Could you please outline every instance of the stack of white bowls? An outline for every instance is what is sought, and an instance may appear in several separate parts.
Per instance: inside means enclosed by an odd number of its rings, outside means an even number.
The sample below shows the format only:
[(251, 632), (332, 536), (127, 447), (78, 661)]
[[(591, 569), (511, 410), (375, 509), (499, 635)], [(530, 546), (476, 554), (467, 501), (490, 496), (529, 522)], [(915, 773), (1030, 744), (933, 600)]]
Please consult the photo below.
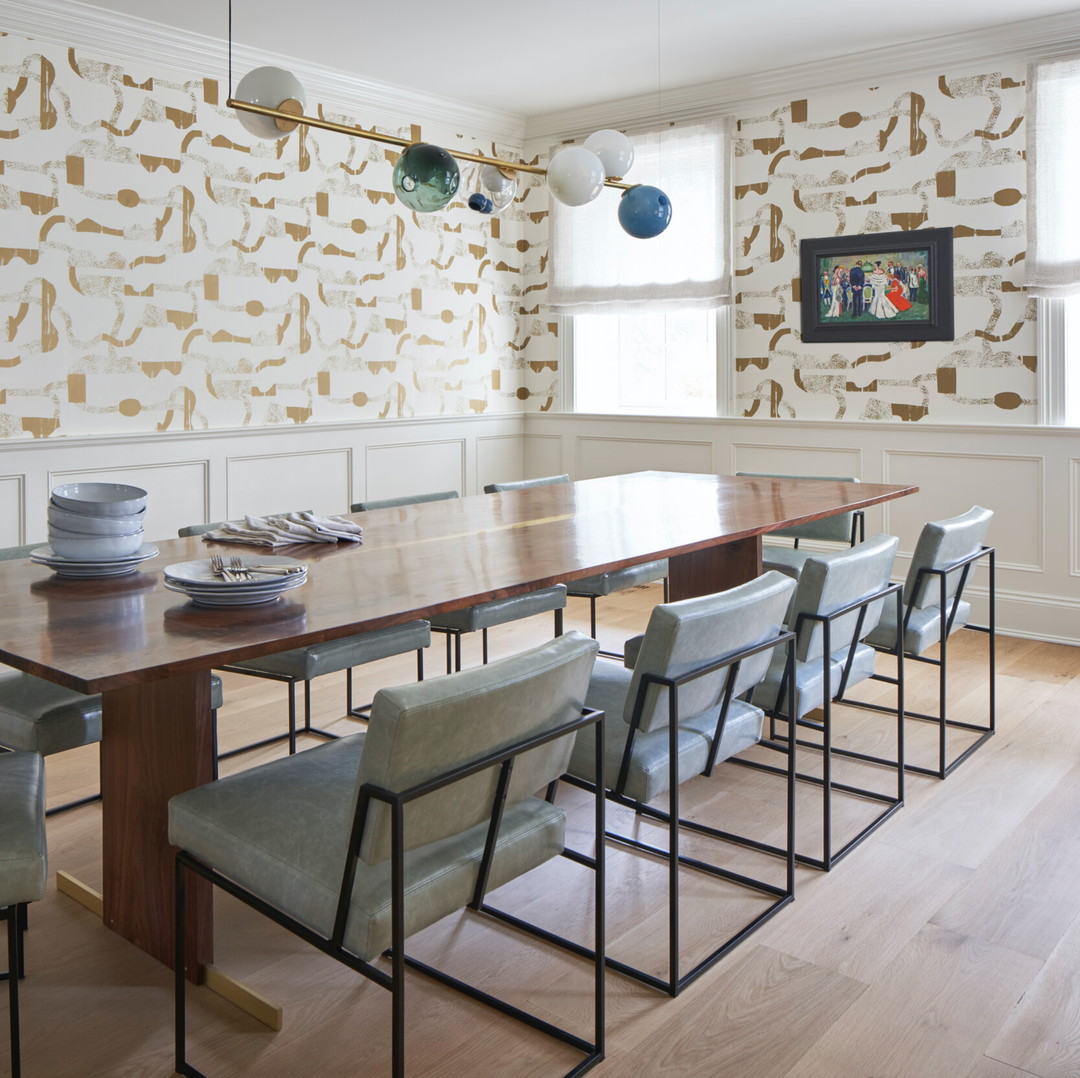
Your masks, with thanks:
[(57, 556), (82, 562), (114, 561), (135, 555), (143, 545), (143, 523), (148, 492), (140, 488), (124, 484), (93, 482), (77, 482), (56, 487), (53, 491), (48, 510), (49, 543)]

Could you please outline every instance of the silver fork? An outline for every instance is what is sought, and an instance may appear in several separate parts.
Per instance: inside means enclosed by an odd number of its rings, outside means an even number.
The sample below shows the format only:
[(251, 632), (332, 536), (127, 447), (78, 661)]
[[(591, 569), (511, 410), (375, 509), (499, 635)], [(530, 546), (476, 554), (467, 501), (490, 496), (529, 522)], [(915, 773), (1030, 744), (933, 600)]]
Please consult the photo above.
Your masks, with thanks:
[(252, 573), (244, 565), (240, 556), (233, 556), (230, 560), (230, 566), (229, 571), (237, 580), (249, 581), (253, 579)]
[(227, 581), (232, 581), (232, 576), (230, 571), (225, 568), (223, 558), (219, 555), (214, 555), (210, 558), (212, 571), (216, 576), (220, 576)]

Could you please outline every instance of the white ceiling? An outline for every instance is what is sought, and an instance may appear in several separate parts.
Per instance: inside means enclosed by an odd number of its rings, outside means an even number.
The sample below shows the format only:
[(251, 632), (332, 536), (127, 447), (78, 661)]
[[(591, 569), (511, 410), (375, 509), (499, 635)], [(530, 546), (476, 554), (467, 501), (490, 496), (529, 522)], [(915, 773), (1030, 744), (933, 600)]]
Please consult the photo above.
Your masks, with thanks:
[[(521, 0), (382, 0), (378, 3), (332, 0), (232, 0), (234, 44), (481, 106), (529, 117), (639, 95), (683, 87), (1046, 16), (1076, 11), (1077, 0), (901, 0), (886, 4), (872, 0), (552, 0), (526, 3)], [(93, 6), (225, 41), (228, 35), (227, 0), (99, 0)]]

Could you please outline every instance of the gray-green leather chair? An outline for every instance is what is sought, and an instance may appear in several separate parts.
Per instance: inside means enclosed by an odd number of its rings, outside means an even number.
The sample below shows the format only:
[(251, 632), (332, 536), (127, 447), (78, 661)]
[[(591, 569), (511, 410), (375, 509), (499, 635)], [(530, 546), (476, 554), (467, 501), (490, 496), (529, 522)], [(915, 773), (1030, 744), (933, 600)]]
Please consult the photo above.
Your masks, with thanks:
[[(287, 739), (290, 756), (296, 752), (298, 735), (305, 734), (333, 741), (338, 735), (314, 726), (311, 721), (311, 681), (320, 676), (346, 671), (346, 713), (357, 718), (366, 718), (366, 706), (354, 707), (352, 669), (356, 666), (416, 651), (417, 677), (422, 682), (424, 674), (424, 650), (430, 643), (430, 627), (427, 621), (416, 620), (386, 629), (372, 631), (291, 650), (224, 665), (221, 670), (287, 683), (288, 691), (288, 726), (286, 731), (221, 753), (218, 759), (225, 759)], [(186, 526), (178, 530), (179, 537), (200, 535), (221, 526), (222, 522)], [(296, 719), (296, 686), (299, 682), (304, 685), (304, 726), (298, 729)]]
[[(483, 912), (485, 894), (564, 852), (564, 811), (537, 794), (559, 779), (569, 760), (575, 733), (602, 718), (599, 713), (583, 714), (583, 704), (598, 645), (580, 633), (569, 633), (530, 651), (480, 667), (375, 694), (368, 730), (228, 777), (174, 797), (169, 804), (169, 841), (177, 846), (177, 953), (184, 954), (185, 879), (196, 872), (363, 976), (391, 990), (393, 1075), (405, 1074), (405, 966), (411, 966), (531, 1024), (585, 1052), (585, 1060), (568, 1073), (578, 1075), (603, 1056), (603, 798), (597, 793), (595, 813), (599, 854), (594, 923), (594, 1029), (591, 1040), (559, 1029), (406, 955), (406, 937), (465, 907)], [(180, 962), (176, 972), (177, 1072), (200, 1075), (185, 1059), (185, 973)], [(389, 950), (390, 970), (371, 964)]]
[[(896, 755), (893, 759), (874, 758), (873, 774), (882, 769), (896, 773), (896, 793), (859, 787), (832, 779), (833, 755), (869, 761), (872, 757), (833, 746), (832, 704), (847, 688), (873, 675), (875, 650), (864, 642), (880, 623), (884, 607), (900, 605), (900, 587), (888, 583), (898, 544), (897, 537), (879, 534), (846, 550), (817, 554), (805, 560), (797, 583), (786, 625), (796, 633), (794, 684), (790, 685), (790, 674), (776, 658), (751, 699), (776, 721), (786, 724), (787, 734), (779, 745), (774, 735), (772, 745), (786, 752), (791, 739), (822, 754), (821, 775), (806, 779), (822, 787), (822, 856), (796, 850), (796, 859), (801, 863), (828, 870), (903, 805), (903, 672), (897, 682)], [(881, 813), (836, 849), (832, 825), (832, 793), (837, 791), (884, 804)], [(774, 772), (780, 769), (758, 761), (743, 760), (739, 762)], [(799, 735), (808, 729), (817, 733), (812, 740)], [(819, 707), (823, 713), (820, 719), (808, 717)]]
[[(608, 965), (674, 996), (790, 901), (794, 895), (793, 771), (788, 789), (786, 850), (768, 849), (783, 854), (787, 868), (782, 881), (757, 880), (680, 854), (680, 834), (686, 830), (729, 841), (734, 835), (702, 821), (679, 818), (679, 787), (700, 775), (711, 775), (715, 764), (755, 745), (762, 736), (763, 711), (745, 700), (773, 663), (791, 662), (793, 634), (783, 631), (783, 618), (796, 583), (782, 573), (772, 572), (724, 592), (660, 605), (653, 610), (644, 635), (633, 644), (636, 662), (632, 670), (606, 663), (595, 666), (586, 697), (586, 706), (605, 711), (604, 735), (609, 799), (668, 825), (668, 849), (660, 849), (632, 836), (608, 834), (621, 844), (665, 858), (670, 864), (669, 887), (670, 948), (667, 978), (609, 956)], [(678, 868), (680, 864), (735, 882), (772, 900), (746, 923), (728, 934), (687, 972), (681, 972), (679, 946), (679, 895)], [(595, 781), (595, 727), (578, 734), (567, 777), (571, 782), (591, 788)], [(667, 794), (667, 809), (657, 809), (650, 802)]]
[[(588, 599), (590, 612), (590, 636), (597, 637), (596, 603), (598, 598), (659, 580), (663, 581), (665, 603), (668, 598), (668, 562), (666, 558), (630, 566), (574, 580), (566, 585), (568, 596)], [(568, 474), (518, 481), (491, 483), (484, 486), (484, 492), (491, 494), (530, 489), (543, 486), (562, 484), (571, 482)], [(610, 658), (623, 659), (623, 654), (601, 649), (600, 655)]]
[(33, 753), (7, 753), (0, 756), (0, 919), (7, 922), (7, 951), (8, 969), (0, 978), (9, 982), (8, 1000), (10, 1025), (11, 1076), (17, 1078), (21, 1075), (19, 1000), (19, 981), (25, 974), (23, 944), (28, 904), (45, 895), (47, 863), (44, 804), (45, 778), (42, 757)]
[[(855, 510), (768, 533), (764, 538), (781, 537), (793, 539), (793, 547), (765, 541), (762, 546), (762, 570), (775, 569), (797, 579), (807, 558), (815, 555), (813, 551), (800, 547), (800, 540), (824, 541), (846, 544), (850, 547), (865, 539), (865, 518), (862, 510)], [(823, 480), (855, 483), (859, 481), (856, 477), (845, 477), (752, 472), (738, 471), (735, 475), (749, 478)]]
[[(465, 635), (477, 631), (481, 633), (482, 661), (485, 665), (489, 662), (488, 629), (542, 613), (552, 612), (554, 616), (554, 635), (561, 635), (563, 630), (563, 610), (566, 604), (567, 588), (560, 584), (522, 594), (510, 596), (473, 605), (456, 611), (435, 615), (430, 618), (431, 629), (444, 635), (446, 640), (446, 673), (462, 669), (461, 639)], [(351, 506), (354, 512), (402, 507), (414, 504), (456, 499), (460, 496), (456, 490), (360, 502)]]
[[(904, 658), (938, 667), (938, 714), (905, 711), (906, 718), (934, 723), (938, 725), (937, 767), (928, 767), (906, 762), (906, 770), (943, 779), (993, 735), (996, 727), (995, 656), (996, 633), (995, 596), (995, 550), (984, 542), (994, 512), (977, 505), (962, 515), (925, 524), (915, 547), (904, 583), (901, 627)], [(951, 634), (963, 628), (988, 633), (988, 714), (985, 726), (948, 719), (948, 641)], [(985, 557), (988, 567), (988, 626), (970, 625), (971, 606), (962, 596), (973, 568)], [(897, 615), (890, 605), (883, 610), (880, 624), (866, 639), (879, 652), (897, 655)], [(977, 737), (950, 761), (946, 736), (950, 730), (974, 733)], [(845, 698), (843, 702), (872, 710), (889, 711), (886, 707)], [(893, 683), (897, 679), (875, 672), (873, 679)], [(926, 654), (935, 644), (939, 649), (936, 657)]]
[[(0, 750), (33, 752), (45, 756), (101, 741), (102, 704), (100, 695), (85, 695), (41, 678), (0, 665)], [(26, 557), (39, 543), (0, 549), (0, 561)], [(52, 807), (47, 811), (48, 816), (99, 800), (100, 793)], [(211, 675), (211, 706), (215, 714), (222, 703), (222, 685), (220, 677)]]

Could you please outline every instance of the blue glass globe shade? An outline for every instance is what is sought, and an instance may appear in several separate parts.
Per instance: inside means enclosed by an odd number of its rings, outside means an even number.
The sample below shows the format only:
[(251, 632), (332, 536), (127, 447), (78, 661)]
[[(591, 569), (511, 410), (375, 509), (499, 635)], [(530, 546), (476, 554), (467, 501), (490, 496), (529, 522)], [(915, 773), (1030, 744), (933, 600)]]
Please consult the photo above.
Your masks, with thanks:
[(398, 198), (411, 209), (418, 212), (433, 212), (441, 209), (449, 203), (457, 191), (460, 180), (460, 172), (457, 162), (447, 150), (431, 144), (417, 143), (406, 148), (401, 154), (393, 172), (393, 185)]
[(650, 185), (639, 185), (629, 189), (623, 194), (618, 207), (618, 217), (620, 225), (631, 237), (643, 239), (656, 237), (665, 231), (671, 221), (672, 209), (670, 198), (661, 190)]

